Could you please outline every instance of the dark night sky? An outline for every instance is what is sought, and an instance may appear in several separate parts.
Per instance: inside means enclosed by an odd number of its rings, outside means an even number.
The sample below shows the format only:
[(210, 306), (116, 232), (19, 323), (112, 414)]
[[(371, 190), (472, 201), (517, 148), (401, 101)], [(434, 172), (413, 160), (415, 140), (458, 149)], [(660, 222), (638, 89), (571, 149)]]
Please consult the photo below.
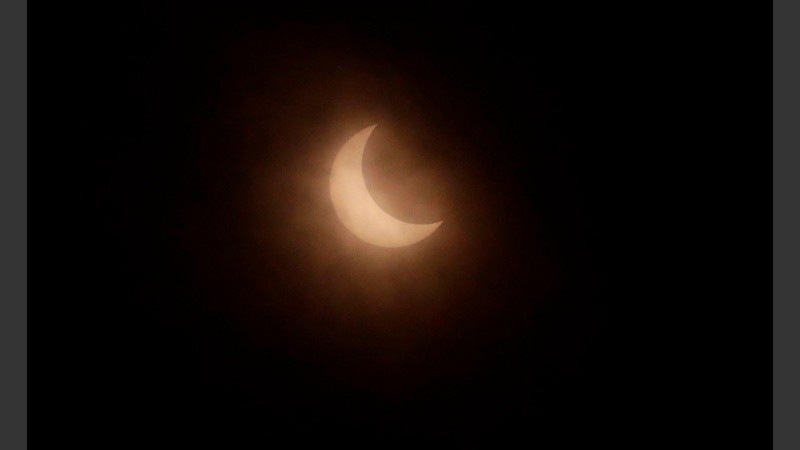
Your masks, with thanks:
[[(51, 218), (64, 223), (54, 269), (64, 271), (66, 293), (51, 296), (54, 337), (54, 412), (68, 416), (76, 403), (87, 410), (75, 426), (57, 426), (58, 433), (97, 448), (264, 447), (286, 438), (298, 442), (386, 445), (434, 443), (493, 448), (507, 441), (547, 448), (579, 448), (604, 442), (621, 449), (670, 447), (704, 424), (683, 394), (705, 383), (694, 371), (708, 357), (686, 337), (697, 327), (688, 279), (701, 276), (699, 268), (686, 266), (682, 234), (693, 219), (668, 214), (680, 205), (662, 201), (678, 187), (653, 183), (692, 156), (666, 128), (654, 128), (645, 107), (680, 94), (679, 87), (647, 81), (654, 72), (666, 79), (686, 72), (651, 60), (667, 41), (638, 42), (635, 36), (647, 23), (620, 28), (619, 7), (532, 6), (524, 12), (411, 3), (352, 9), (333, 5), (299, 8), (240, 2), (114, 2), (100, 6), (70, 6), (68, 32), (53, 36), (52, 89), (60, 93), (52, 114), (70, 118), (63, 148), (53, 149), (48, 171), (63, 171), (69, 183), (49, 193), (70, 204)], [(365, 164), (366, 179), (390, 213), (410, 222), (446, 221), (437, 234), (408, 249), (376, 250), (352, 238), (335, 219), (327, 194), (326, 173), (337, 147), (360, 128), (380, 123)], [(402, 160), (391, 156), (400, 147), (410, 152)], [(407, 182), (409, 173), (425, 173), (423, 180)]]

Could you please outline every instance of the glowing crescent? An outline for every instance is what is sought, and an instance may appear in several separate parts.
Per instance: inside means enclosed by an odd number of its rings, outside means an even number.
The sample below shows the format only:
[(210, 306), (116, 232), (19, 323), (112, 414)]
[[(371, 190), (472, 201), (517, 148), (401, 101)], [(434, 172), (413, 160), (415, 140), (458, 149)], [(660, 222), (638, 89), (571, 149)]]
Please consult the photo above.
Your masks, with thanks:
[(331, 173), (330, 189), (333, 206), (339, 218), (348, 230), (363, 241), (380, 247), (403, 247), (419, 242), (434, 232), (443, 222), (428, 224), (411, 224), (396, 219), (381, 209), (371, 196), (365, 183), (362, 170), (362, 159), (366, 142), (373, 130), (378, 125), (373, 125), (362, 130), (349, 139), (343, 146), (334, 160)]

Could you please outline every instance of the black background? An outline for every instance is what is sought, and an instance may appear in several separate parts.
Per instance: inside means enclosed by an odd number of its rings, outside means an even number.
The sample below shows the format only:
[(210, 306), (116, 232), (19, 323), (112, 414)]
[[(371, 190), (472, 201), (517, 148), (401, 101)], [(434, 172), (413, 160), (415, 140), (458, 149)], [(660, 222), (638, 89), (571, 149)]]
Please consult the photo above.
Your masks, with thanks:
[[(754, 343), (718, 329), (735, 300), (717, 293), (707, 262), (720, 232), (703, 219), (734, 194), (745, 201), (749, 194), (714, 183), (700, 194), (692, 189), (707, 172), (700, 162), (713, 159), (725, 170), (708, 137), (692, 138), (693, 130), (709, 126), (703, 112), (719, 79), (698, 69), (716, 52), (681, 53), (675, 45), (680, 33), (665, 24), (675, 11), (632, 11), (631, 6), (538, 4), (523, 10), (410, 3), (359, 7), (230, 2), (118, 2), (40, 10), (54, 28), (35, 44), (53, 57), (40, 61), (41, 111), (53, 125), (39, 128), (32, 183), (46, 273), (30, 290), (43, 301), (32, 308), (42, 320), (31, 326), (42, 364), (37, 377), (47, 422), (30, 429), (90, 448), (248, 448), (285, 442), (387, 446), (432, 443), (493, 448), (514, 443), (558, 449), (610, 444), (622, 448), (665, 448), (691, 441), (692, 448), (710, 446), (733, 425), (715, 426), (719, 409), (740, 408), (753, 398), (742, 389), (729, 396), (733, 373), (747, 372), (741, 364), (714, 371), (723, 355), (748, 349)], [(302, 261), (271, 240), (254, 251), (247, 166), (256, 160), (235, 112), (256, 90), (274, 101), (257, 107), (262, 125), (274, 133), (292, 119), (287, 134), (327, 119), (324, 111), (302, 118), (284, 102), (298, 93), (280, 75), (308, 57), (312, 68), (293, 73), (324, 86), (327, 75), (317, 63), (351, 54), (343, 63), (402, 80), (431, 130), (459, 136), (464, 146), (441, 157), (461, 160), (454, 167), (479, 173), (477, 189), (487, 189), (499, 239), (478, 257), (485, 261), (470, 293), (453, 293), (445, 313), (459, 316), (441, 345), (430, 339), (403, 360), (411, 380), (391, 379), (376, 362), (393, 332), (356, 331), (339, 340), (305, 346), (307, 317), (291, 306), (310, 302), (302, 281), (285, 279), (303, 273)], [(368, 103), (367, 122), (392, 108)], [(480, 203), (454, 185), (449, 198)], [(403, 310), (398, 327), (414, 322), (414, 308)], [(248, 300), (257, 293), (266, 307), (248, 311)], [(291, 269), (261, 274), (264, 264)], [(534, 282), (544, 273), (558, 281)], [(258, 84), (265, 73), (274, 82)]]

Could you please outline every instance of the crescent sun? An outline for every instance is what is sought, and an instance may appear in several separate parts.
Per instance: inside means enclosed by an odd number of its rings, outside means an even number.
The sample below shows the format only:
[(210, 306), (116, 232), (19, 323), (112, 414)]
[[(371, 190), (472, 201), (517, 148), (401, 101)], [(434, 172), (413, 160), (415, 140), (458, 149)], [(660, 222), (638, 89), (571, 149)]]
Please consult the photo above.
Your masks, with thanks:
[(411, 245), (424, 239), (433, 233), (442, 223), (416, 224), (402, 222), (382, 210), (369, 193), (363, 176), (362, 165), (363, 154), (367, 140), (377, 125), (373, 125), (362, 130), (349, 139), (340, 150), (333, 163), (330, 181), (330, 190), (333, 206), (340, 220), (349, 231), (363, 241), (381, 247), (402, 247)]

